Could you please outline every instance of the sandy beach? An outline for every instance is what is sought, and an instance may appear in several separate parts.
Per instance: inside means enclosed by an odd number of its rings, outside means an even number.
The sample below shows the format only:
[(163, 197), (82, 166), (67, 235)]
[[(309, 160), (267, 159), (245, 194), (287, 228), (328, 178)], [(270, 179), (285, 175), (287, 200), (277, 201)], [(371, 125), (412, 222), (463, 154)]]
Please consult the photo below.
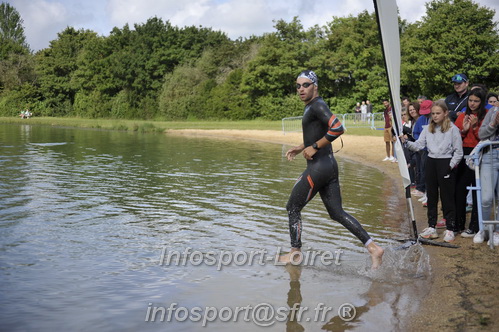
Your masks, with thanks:
[[(473, 244), (472, 239), (465, 239), (458, 235), (453, 243), (461, 247), (454, 249), (432, 246), (424, 246), (430, 255), (433, 272), (433, 282), (428, 285), (429, 291), (418, 311), (411, 319), (409, 326), (409, 331), (419, 331), (426, 328), (441, 331), (499, 331), (499, 285), (495, 279), (499, 272), (499, 247), (492, 250), (485, 243), (479, 245)], [(382, 162), (385, 152), (383, 138), (371, 136), (359, 136), (344, 134), (342, 138), (343, 142), (334, 142), (333, 147), (334, 151), (341, 149), (337, 154), (337, 158), (346, 158), (378, 169), (400, 184), (400, 195), (403, 195), (402, 183), (400, 178), (398, 165), (390, 162)], [(168, 134), (192, 136), (196, 135), (222, 139), (234, 139), (253, 140), (278, 144), (297, 145), (301, 143), (301, 133), (289, 133), (284, 135), (279, 131), (257, 130), (168, 130)], [(427, 226), (426, 209), (413, 197), (418, 231)]]

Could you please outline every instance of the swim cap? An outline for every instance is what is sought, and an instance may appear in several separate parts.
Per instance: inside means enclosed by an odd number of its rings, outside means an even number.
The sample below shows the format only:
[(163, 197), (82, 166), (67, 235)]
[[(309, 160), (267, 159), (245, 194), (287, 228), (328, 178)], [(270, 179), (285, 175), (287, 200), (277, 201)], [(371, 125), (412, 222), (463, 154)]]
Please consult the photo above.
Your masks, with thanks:
[(318, 78), (316, 74), (311, 70), (304, 70), (299, 74), (297, 78), (306, 78), (310, 80), (311, 80), (314, 85), (318, 86)]

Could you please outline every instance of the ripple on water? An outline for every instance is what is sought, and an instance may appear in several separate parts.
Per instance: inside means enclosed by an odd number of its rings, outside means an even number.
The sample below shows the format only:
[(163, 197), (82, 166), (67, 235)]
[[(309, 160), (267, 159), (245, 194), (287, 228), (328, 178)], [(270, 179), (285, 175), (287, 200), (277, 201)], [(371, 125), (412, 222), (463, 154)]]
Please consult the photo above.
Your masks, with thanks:
[[(49, 330), (97, 328), (110, 331), (119, 329), (162, 330), (166, 326), (157, 324), (144, 325), (144, 317), (149, 303), (165, 306), (174, 301), (181, 305), (238, 306), (268, 302), (276, 306), (285, 306), (301, 298), (301, 304), (312, 308), (319, 302), (336, 308), (344, 301), (351, 301), (366, 309), (357, 323), (376, 328), (379, 317), (399, 317), (403, 309), (394, 298), (406, 299), (401, 290), (387, 289), (380, 303), (390, 303), (389, 308), (372, 304), (380, 289), (385, 290), (382, 280), (386, 278), (406, 291), (414, 277), (426, 276), (425, 253), (415, 260), (416, 252), (387, 250), (384, 269), (377, 276), (366, 273), (366, 249), (337, 222), (330, 220), (318, 196), (308, 204), (302, 213), (304, 248), (319, 252), (343, 250), (342, 265), (333, 267), (309, 266), (303, 268), (298, 283), (290, 281), (296, 274), (272, 263), (276, 253), (288, 250), (289, 240), (286, 204), (294, 181), (306, 165), (303, 161), (288, 162), (281, 157), (283, 148), (278, 145), (234, 142), (223, 145), (204, 139), (39, 127), (27, 128), (3, 127), (11, 139), (4, 144), (14, 148), (2, 149), (0, 183), (0, 266), (2, 281), (0, 289), (1, 320), (6, 328)], [(377, 241), (386, 247), (393, 246), (404, 218), (400, 213), (400, 199), (391, 193), (391, 183), (375, 170), (340, 160), (343, 202), (347, 211), (355, 215)], [(169, 251), (227, 252), (248, 254), (264, 249), (269, 259), (265, 264), (218, 266), (186, 264), (159, 264), (165, 247)], [(226, 325), (219, 322), (212, 325), (215, 330), (227, 328), (252, 331), (255, 326), (250, 324)], [(199, 327), (194, 324), (173, 324), (171, 328), (193, 330)], [(304, 324), (307, 329), (316, 330), (325, 324)], [(388, 330), (397, 330), (396, 326), (387, 319)]]

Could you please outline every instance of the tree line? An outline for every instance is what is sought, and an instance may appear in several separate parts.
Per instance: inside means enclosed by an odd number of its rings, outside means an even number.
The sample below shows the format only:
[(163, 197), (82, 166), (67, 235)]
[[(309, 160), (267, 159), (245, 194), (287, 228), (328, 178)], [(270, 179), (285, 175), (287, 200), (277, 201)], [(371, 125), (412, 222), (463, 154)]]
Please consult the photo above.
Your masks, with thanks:
[[(364, 11), (356, 16), (334, 17), (326, 24), (305, 29), (297, 16), (289, 22), (278, 20), (274, 22), (274, 32), (231, 41), (224, 32), (196, 26), (180, 28), (155, 17), (133, 27), (114, 28), (106, 37), (89, 30), (66, 27), (47, 48), (34, 53), (27, 45), (20, 15), (10, 4), (2, 3), (0, 7), (0, 116), (17, 116), (20, 110), (28, 108), (37, 116), (74, 116), (88, 118), (155, 119), (162, 120), (199, 119), (252, 119), (261, 118), (275, 120), (290, 116), (301, 115), (304, 106), (296, 96), (294, 82), (297, 74), (304, 69), (312, 69), (318, 74), (320, 93), (335, 113), (351, 112), (358, 101), (369, 99), (377, 111), (382, 109), (382, 102), (389, 94), (375, 14)], [(399, 19), (401, 51), (401, 94), (414, 99), (421, 94), (434, 100), (452, 92), (451, 77), (460, 72), (466, 73), (472, 83), (481, 83), (498, 92), (499, 38), (493, 10), (469, 0), (434, 0), (426, 3), (426, 13), (419, 22), (411, 23)]]

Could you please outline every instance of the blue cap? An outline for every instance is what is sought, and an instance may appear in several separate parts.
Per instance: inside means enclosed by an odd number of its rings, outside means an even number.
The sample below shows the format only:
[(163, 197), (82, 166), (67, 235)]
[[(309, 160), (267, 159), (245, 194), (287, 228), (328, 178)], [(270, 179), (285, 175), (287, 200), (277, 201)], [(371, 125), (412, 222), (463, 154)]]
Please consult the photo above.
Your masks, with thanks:
[(461, 73), (453, 76), (451, 80), (452, 80), (453, 83), (461, 83), (466, 82), (468, 81), (468, 77), (465, 74)]

